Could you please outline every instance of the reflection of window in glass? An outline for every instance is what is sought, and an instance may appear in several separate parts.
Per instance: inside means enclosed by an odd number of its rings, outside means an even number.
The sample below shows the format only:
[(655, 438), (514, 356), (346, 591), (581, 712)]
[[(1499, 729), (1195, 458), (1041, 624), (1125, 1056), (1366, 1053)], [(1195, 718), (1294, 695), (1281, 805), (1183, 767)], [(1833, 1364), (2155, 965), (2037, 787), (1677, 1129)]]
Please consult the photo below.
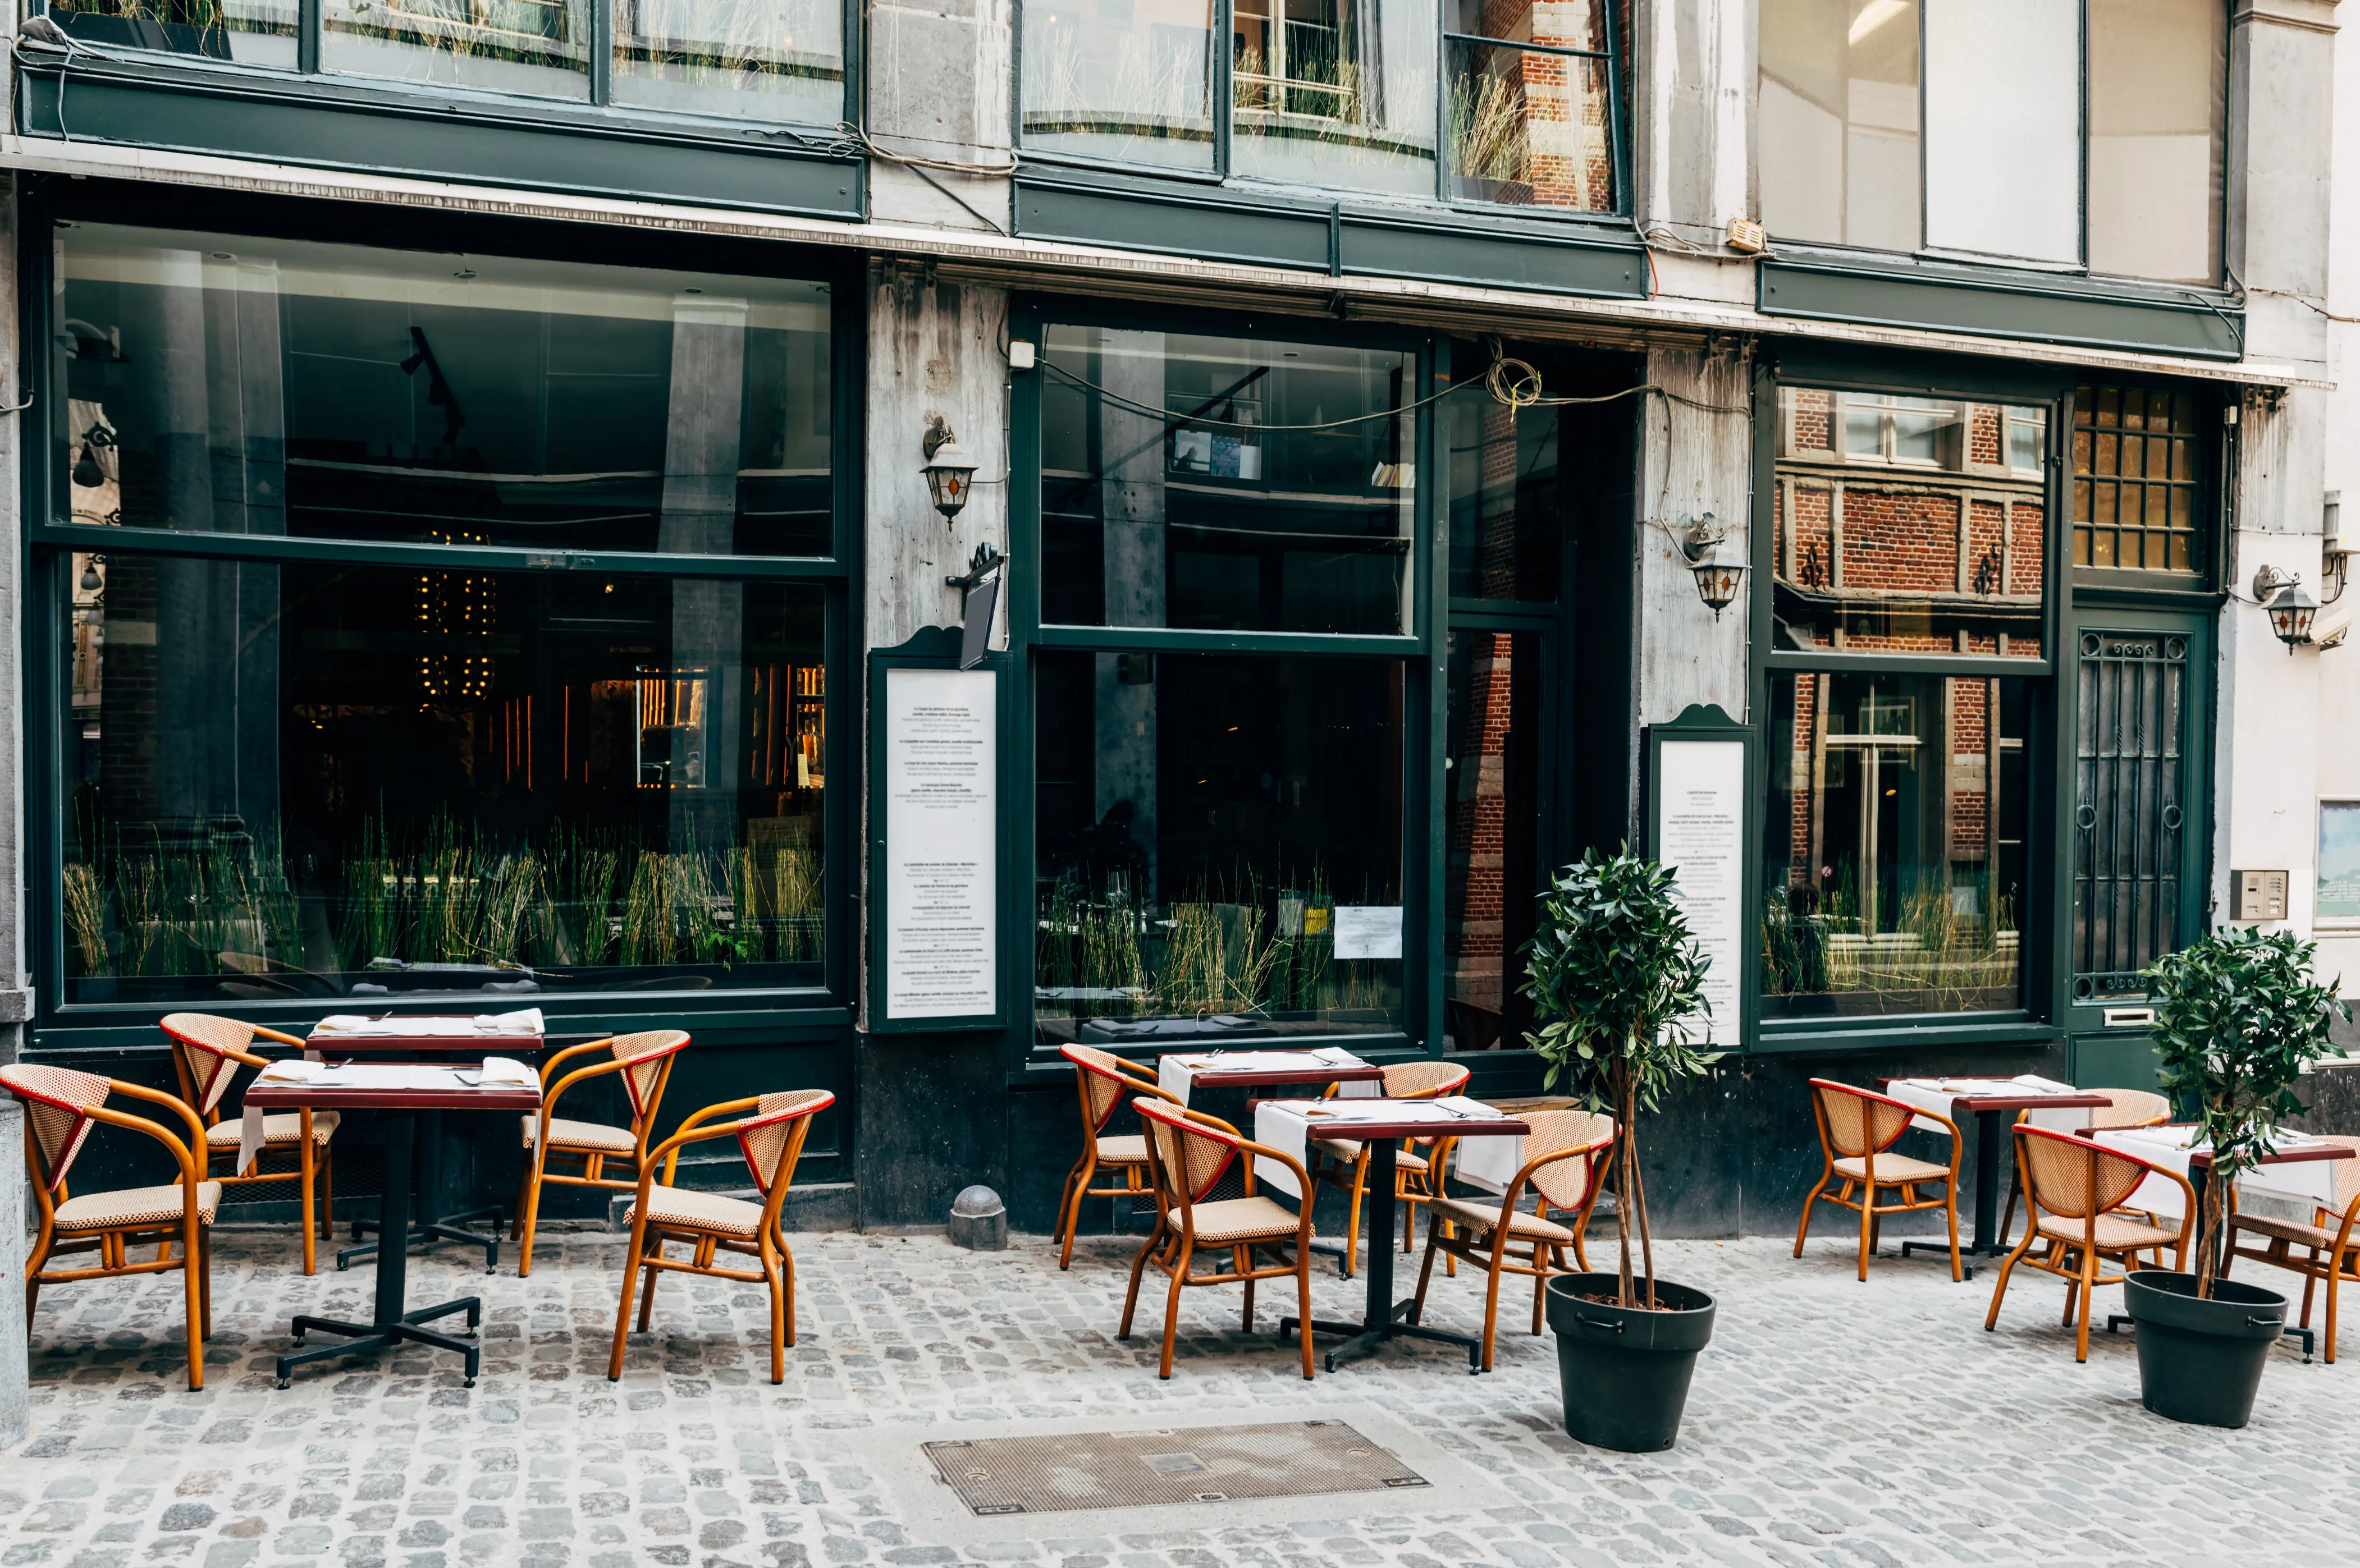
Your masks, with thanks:
[(2081, 136), (2081, 0), (1926, 0), (1926, 243), (1929, 247), (2061, 263), (2081, 259), (2079, 160), (2072, 153)]
[(2046, 575), (2046, 491), (2041, 464), (2048, 411), (2039, 407), (1781, 387), (1774, 553), (1774, 604), (1778, 648), (2041, 657)]
[(1022, 6), (1022, 132), (1027, 148), (1175, 168), (1210, 169), (1215, 153), (1212, 93), (1213, 22), (1207, 0), (1035, 0)]
[(1035, 1012), (1041, 1040), (1103, 1044), (1205, 1034), (1246, 1039), (1398, 1031), (1402, 1027), (1403, 667), (1394, 662), (1191, 655), (1041, 652), (1035, 654), (1037, 818)]
[(2093, 271), (2208, 284), (2220, 278), (2220, 223), (2224, 175), (2224, 114), (2228, 10), (2212, 0), (2089, 0), (2089, 265)]
[(1614, 27), (1605, 0), (1444, 0), (1452, 195), (1456, 199), (1599, 212), (1613, 210), (1617, 201), (1610, 66)]
[(1043, 617), (1049, 622), (1136, 626), (1398, 634), (1408, 626), (1415, 464), (1414, 417), (1406, 411), (1415, 356), (1398, 352), (1136, 331), (1054, 325), (1046, 330), (1043, 404)]
[(1536, 839), (1544, 807), (1540, 737), (1546, 645), (1541, 635), (1461, 627), (1448, 632), (1443, 954), (1446, 1028), (1455, 1051), (1514, 1049), (1533, 1024), (1531, 999), (1519, 994), (1523, 948), (1533, 933), (1540, 863)]
[(321, 62), (324, 71), (459, 85), (500, 93), (583, 99), (588, 97), (589, 0), (324, 0)]
[[(199, 531), (723, 554), (825, 554), (832, 546), (829, 299), (823, 284), (79, 224), (60, 232), (68, 387), (72, 403), (71, 510), (77, 519)], [(104, 463), (80, 463), (84, 449), (104, 452)]]
[[(53, 0), (46, 13), (75, 39), (110, 49), (148, 50), (292, 71), (299, 63), (300, 5), (293, 0), (167, 0), (159, 5), (144, 0)], [(26, 14), (40, 14), (41, 7), (32, 5)]]
[(2072, 420), (2074, 556), (2075, 565), (2185, 572), (2203, 570), (2197, 524), (2199, 452), (2197, 400), (2192, 394), (2158, 388), (2084, 387), (2075, 392)]
[(76, 669), (62, 740), (77, 782), (65, 832), (69, 996), (76, 1001), (377, 997), (421, 992), (524, 995), (626, 985), (666, 988), (817, 983), (822, 935), (822, 808), (827, 767), (822, 593), (772, 584), (342, 565), (273, 565), (110, 553), (96, 593), (75, 588), (75, 618), (93, 623), (104, 661)]
[(1919, 22), (1917, 0), (1762, 0), (1759, 15), (1758, 174), (1762, 220), (1775, 235), (1899, 251), (1914, 250), (1919, 243)]
[[(1564, 408), (1546, 407), (1511, 408), (1480, 392), (1458, 395), (1443, 402), (1449, 476), (1449, 592), (1453, 598), (1551, 603), (1558, 597), (1568, 498), (1562, 479)], [(1544, 384), (1554, 388), (1572, 386), (1577, 371), (1543, 358)], [(1459, 341), (1453, 348), (1453, 365), (1480, 366), (1487, 356), (1478, 344)], [(1514, 352), (1536, 356), (1541, 351), (1522, 347)]]
[(1232, 19), (1232, 170), (1240, 174), (1327, 186), (1431, 196), (1435, 187), (1435, 0), (1237, 0)]
[(1771, 779), (1763, 843), (1765, 887), (1759, 960), (1765, 1017), (1786, 1018), (1988, 1011), (2019, 1007), (2027, 870), (2028, 682), (1966, 676), (1773, 673), (1769, 679), (1765, 743)]
[(615, 0), (612, 97), (617, 103), (682, 112), (833, 125), (844, 116), (843, 9), (836, 0)]

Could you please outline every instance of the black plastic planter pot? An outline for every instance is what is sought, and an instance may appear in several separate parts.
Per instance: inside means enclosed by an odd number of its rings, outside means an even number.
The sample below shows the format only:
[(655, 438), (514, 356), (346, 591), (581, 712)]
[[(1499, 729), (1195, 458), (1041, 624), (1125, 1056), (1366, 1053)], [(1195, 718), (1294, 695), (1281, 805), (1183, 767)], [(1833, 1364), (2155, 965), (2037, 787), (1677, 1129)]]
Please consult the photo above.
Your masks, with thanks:
[(1662, 1311), (1619, 1307), (1579, 1298), (1586, 1296), (1614, 1297), (1620, 1287), (1617, 1274), (1585, 1273), (1550, 1277), (1546, 1285), (1546, 1315), (1557, 1338), (1566, 1432), (1588, 1445), (1624, 1452), (1654, 1452), (1672, 1447), (1677, 1434), (1697, 1356), (1710, 1339), (1717, 1304), (1710, 1296), (1690, 1288), (1658, 1279), (1654, 1290)]
[(2143, 1405), (2147, 1410), (2178, 1421), (2227, 1428), (2242, 1428), (2248, 1421), (2269, 1350), (2280, 1336), (2287, 1301), (2283, 1295), (2240, 1281), (2215, 1279), (2212, 1300), (2198, 1299), (2196, 1277), (2191, 1273), (2140, 1269), (2125, 1279), (2125, 1306), (2136, 1323)]

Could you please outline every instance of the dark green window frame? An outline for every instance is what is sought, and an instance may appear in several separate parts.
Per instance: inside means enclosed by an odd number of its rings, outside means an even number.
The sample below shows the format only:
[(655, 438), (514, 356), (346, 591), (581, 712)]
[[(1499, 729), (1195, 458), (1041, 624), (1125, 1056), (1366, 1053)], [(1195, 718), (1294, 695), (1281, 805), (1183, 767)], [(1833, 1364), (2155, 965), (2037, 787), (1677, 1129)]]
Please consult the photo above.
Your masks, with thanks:
[[(866, 278), (857, 260), (768, 245), (703, 241), (692, 249), (664, 239), (599, 233), (600, 263), (825, 280), (831, 283), (833, 548), (823, 557), (770, 557), (564, 551), (220, 534), (60, 522), (68, 440), (62, 333), (51, 329), (56, 224), (60, 222), (122, 223), (444, 253), (468, 251), (554, 260), (580, 259), (583, 234), (566, 225), (370, 212), (324, 204), (54, 179), (34, 186), (22, 210), (21, 341), (49, 347), (24, 357), (28, 410), (20, 483), (26, 526), (26, 866), (29, 886), (27, 961), (39, 1006), (35, 1027), (127, 1047), (153, 1045), (156, 1018), (186, 1004), (60, 1004), (64, 988), (63, 813), (70, 793), (57, 741), (67, 648), (65, 577), (75, 551), (282, 563), (343, 562), (464, 571), (553, 572), (813, 584), (825, 591), (826, 722), (832, 752), (824, 829), (832, 850), (824, 865), (825, 960), (821, 985), (772, 989), (566, 993), (563, 1011), (596, 1019), (661, 1011), (799, 1033), (844, 1029), (853, 1021), (858, 973), (858, 817), (862, 756), (860, 695), (852, 650), (858, 635)], [(333, 1009), (333, 1003), (309, 1001), (240, 1005), (266, 1021), (290, 1023)]]
[[(1621, 230), (1633, 213), (1626, 85), (1631, 42), (1628, 10), (1622, 0), (1614, 0), (1609, 50), (1594, 51), (1510, 41), (1450, 31), (1437, 23), (1435, 60), (1436, 203), (1456, 212), (1575, 223), (1606, 223)], [(1575, 60), (1603, 60), (1606, 67), (1610, 149), (1615, 200), (1611, 211), (1585, 212), (1478, 201), (1452, 196), (1448, 51), (1453, 43), (1488, 44)], [(1210, 0), (1210, 94), (1213, 109), (1213, 165), (1210, 170), (1175, 169), (1026, 147), (1024, 130), (1024, 70), (1021, 5), (1012, 50), (1011, 109), (1011, 140), (1027, 163), (1107, 170), (1180, 183), (1224, 186), (1230, 180), (1235, 94), (1232, 38), (1235, 24), (1235, 0)]]

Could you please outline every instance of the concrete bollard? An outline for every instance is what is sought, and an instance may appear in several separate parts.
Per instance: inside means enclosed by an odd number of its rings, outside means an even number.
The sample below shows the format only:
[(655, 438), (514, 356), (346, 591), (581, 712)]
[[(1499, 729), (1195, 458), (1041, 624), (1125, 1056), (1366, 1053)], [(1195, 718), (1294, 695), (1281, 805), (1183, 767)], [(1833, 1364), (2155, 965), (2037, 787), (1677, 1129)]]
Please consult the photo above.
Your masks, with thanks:
[(1008, 1222), (1005, 1207), (1000, 1196), (989, 1186), (972, 1185), (959, 1193), (952, 1205), (948, 1226), (949, 1239), (956, 1245), (973, 1250), (1003, 1250), (1008, 1246)]

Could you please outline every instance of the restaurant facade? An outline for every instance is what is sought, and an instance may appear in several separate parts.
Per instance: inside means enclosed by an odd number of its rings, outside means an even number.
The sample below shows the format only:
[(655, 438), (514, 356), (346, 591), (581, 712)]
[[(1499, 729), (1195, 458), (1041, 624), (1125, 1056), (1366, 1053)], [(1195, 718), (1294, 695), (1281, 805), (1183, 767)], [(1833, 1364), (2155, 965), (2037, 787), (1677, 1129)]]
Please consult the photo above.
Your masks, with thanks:
[[(18, 38), (5, 143), (13, 290), (12, 682), (16, 1051), (27, 1059), (169, 1083), (163, 1015), (213, 1010), (298, 1031), (329, 1013), (543, 1010), (553, 1034), (687, 1029), (665, 1116), (764, 1089), (829, 1089), (788, 1211), (804, 1227), (936, 1225), (971, 1182), (1001, 1192), (1018, 1228), (1046, 1231), (1079, 1135), (1068, 1042), (1135, 1055), (1273, 1040), (1465, 1060), (1479, 1095), (1539, 1093), (1517, 957), (1551, 866), (1626, 843), (1677, 860), (1714, 967), (1716, 1070), (1652, 1132), (1659, 1222), (1707, 1236), (1790, 1225), (1817, 1157), (1803, 1083), (1914, 1073), (2040, 1073), (2088, 1085), (2152, 1083), (2138, 969), (2216, 922), (2313, 927), (2322, 806), (2310, 734), (2338, 611), (2282, 642), (2264, 568), (2340, 592), (2322, 488), (2331, 0), (1586, 0), (1580, 4), (1054, 0), (961, 12), (792, 4), (134, 5), (91, 0)], [(504, 1200), (519, 1160), (506, 1122), (460, 1138), (446, 1186)], [(373, 1192), (364, 1124), (337, 1145), (339, 1205)]]

